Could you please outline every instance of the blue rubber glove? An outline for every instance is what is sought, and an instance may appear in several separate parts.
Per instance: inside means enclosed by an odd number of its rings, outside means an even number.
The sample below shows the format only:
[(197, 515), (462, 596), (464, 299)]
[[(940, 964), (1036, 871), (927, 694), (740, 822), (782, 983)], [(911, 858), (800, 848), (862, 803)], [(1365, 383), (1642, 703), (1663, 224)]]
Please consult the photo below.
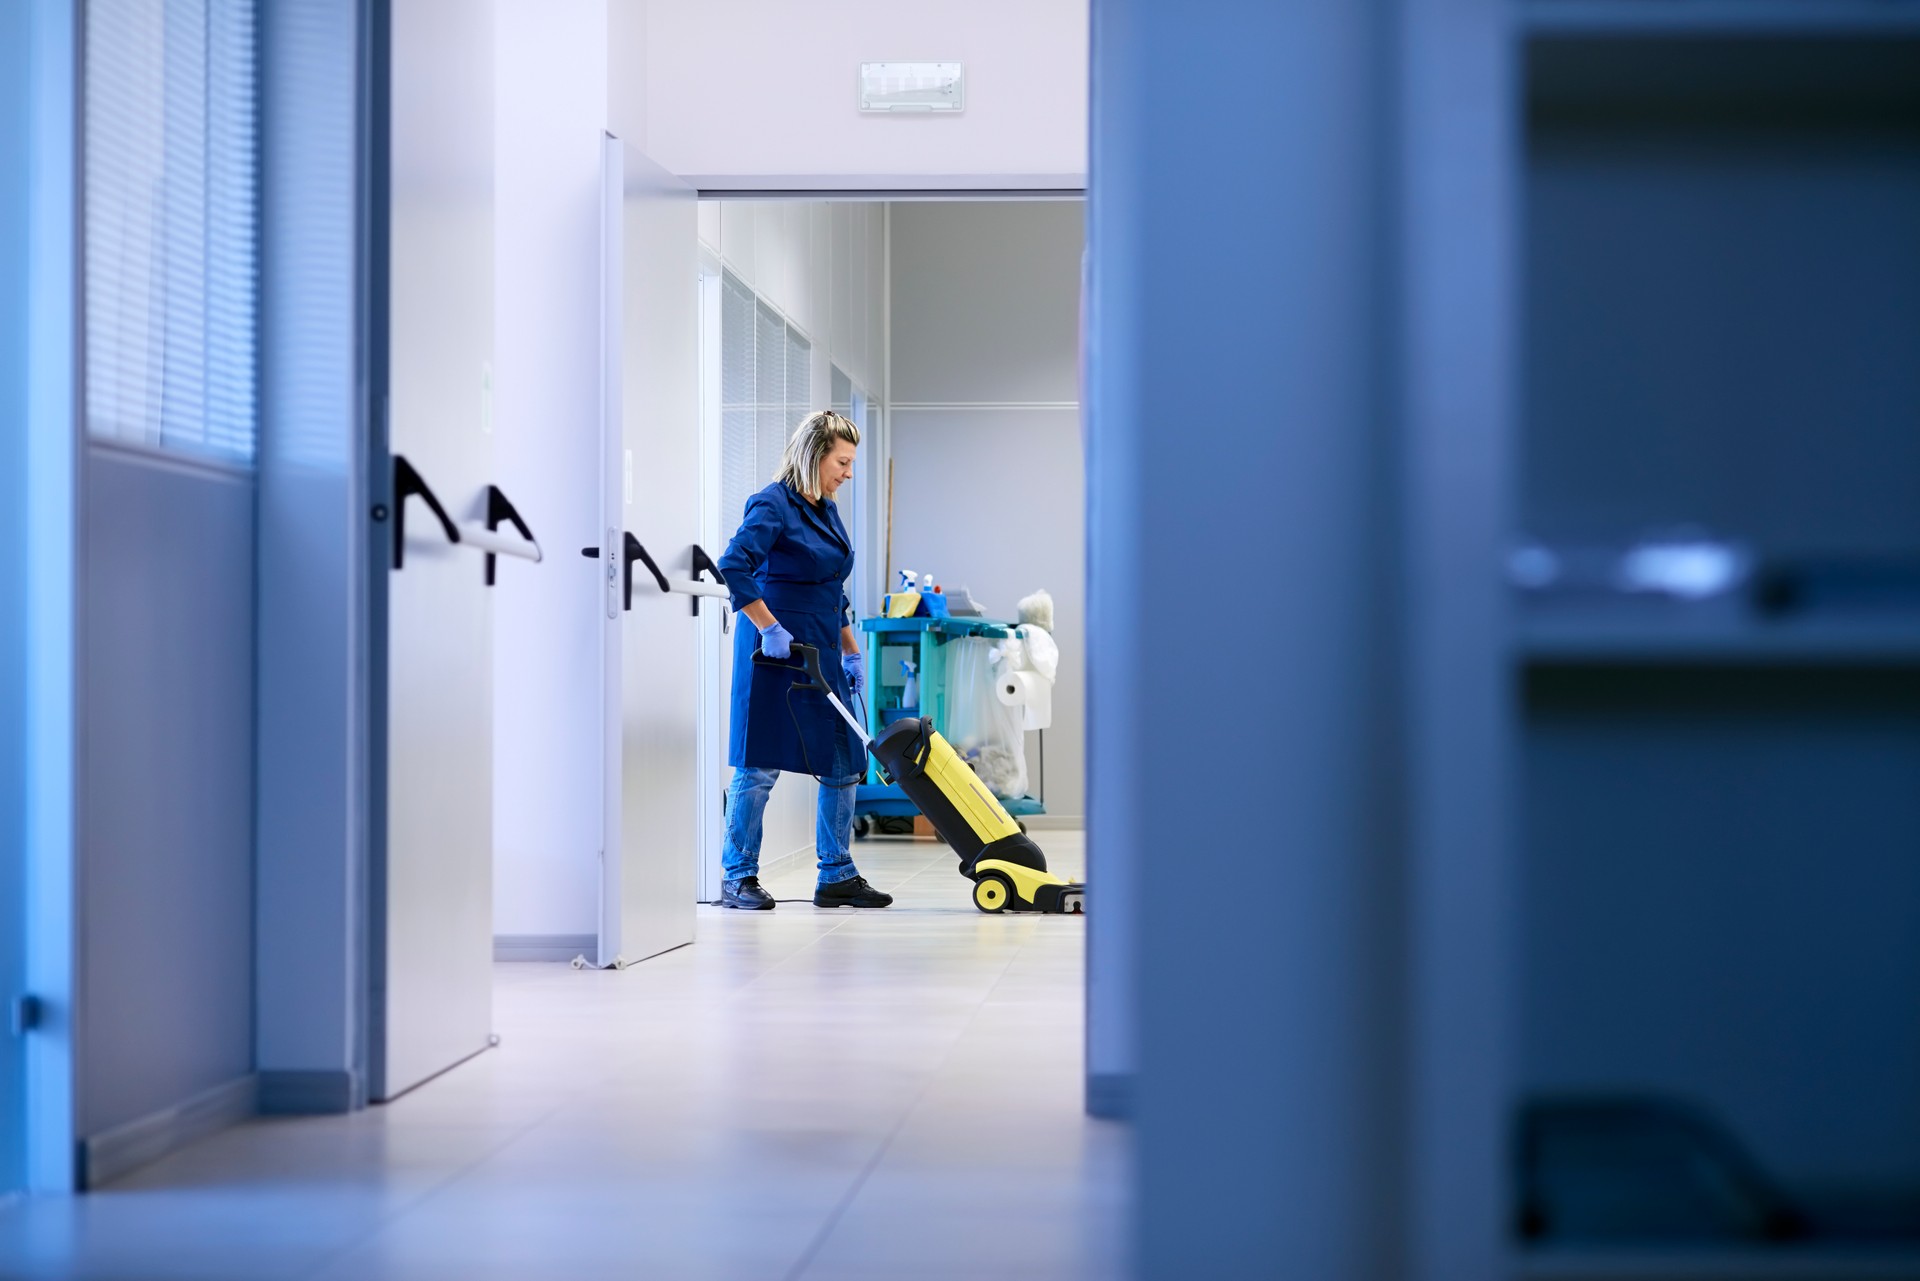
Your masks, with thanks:
[(762, 652), (771, 659), (785, 660), (790, 657), (790, 648), (793, 641), (792, 635), (776, 621), (768, 627), (759, 628)]
[(863, 695), (866, 682), (864, 666), (864, 656), (859, 653), (842, 653), (843, 668), (851, 693), (857, 696)]

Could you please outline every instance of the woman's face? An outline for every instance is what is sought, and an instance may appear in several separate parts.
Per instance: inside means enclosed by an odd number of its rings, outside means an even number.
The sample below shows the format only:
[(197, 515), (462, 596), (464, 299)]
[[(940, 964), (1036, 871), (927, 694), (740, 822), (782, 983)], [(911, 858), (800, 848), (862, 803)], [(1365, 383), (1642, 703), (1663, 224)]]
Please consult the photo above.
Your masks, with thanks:
[(836, 440), (832, 449), (822, 461), (820, 468), (820, 482), (824, 497), (831, 498), (850, 477), (857, 452), (857, 445), (843, 440)]

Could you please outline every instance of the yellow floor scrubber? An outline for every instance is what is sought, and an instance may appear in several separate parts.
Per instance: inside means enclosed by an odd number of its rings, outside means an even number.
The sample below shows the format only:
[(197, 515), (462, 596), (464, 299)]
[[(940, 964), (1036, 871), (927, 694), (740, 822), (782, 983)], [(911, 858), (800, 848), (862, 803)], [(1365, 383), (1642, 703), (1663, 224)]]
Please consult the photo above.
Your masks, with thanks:
[(897, 783), (959, 857), (959, 872), (973, 883), (973, 903), (983, 912), (1023, 911), (1059, 914), (1083, 914), (1085, 886), (1048, 871), (1045, 857), (951, 745), (924, 720), (910, 717), (893, 723), (875, 740), (833, 693), (822, 676), (818, 650), (795, 642), (790, 650), (806, 677), (795, 681), (793, 691), (816, 691), (823, 695), (859, 738), (891, 781)]

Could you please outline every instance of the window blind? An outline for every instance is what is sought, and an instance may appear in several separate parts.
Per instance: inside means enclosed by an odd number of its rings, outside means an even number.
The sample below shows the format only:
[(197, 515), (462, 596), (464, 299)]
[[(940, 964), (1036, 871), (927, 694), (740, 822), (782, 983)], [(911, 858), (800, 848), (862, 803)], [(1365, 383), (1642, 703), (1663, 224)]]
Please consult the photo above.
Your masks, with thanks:
[(723, 530), (730, 538), (749, 497), (774, 479), (789, 435), (811, 409), (811, 343), (731, 272), (723, 271), (721, 326), (721, 500)]
[(811, 360), (811, 344), (789, 326), (786, 331), (785, 430), (789, 436), (802, 420), (816, 408), (811, 402), (810, 390)]
[(758, 469), (757, 485), (768, 484), (778, 466), (788, 433), (785, 369), (786, 363), (786, 326), (779, 314), (763, 302), (756, 304), (756, 386)]
[(723, 535), (730, 538), (742, 515), (747, 499), (767, 482), (756, 463), (757, 422), (755, 396), (755, 321), (756, 301), (752, 291), (730, 273), (722, 273), (721, 363), (722, 426), (721, 459), (721, 526)]
[[(852, 547), (860, 564), (866, 565), (864, 531), (865, 526), (864, 457), (869, 454), (864, 442), (864, 427), (863, 442), (852, 482), (842, 487), (835, 500), (852, 542)], [(849, 377), (836, 365), (830, 365), (830, 408), (860, 425), (856, 412), (855, 389)], [(846, 586), (856, 609), (864, 609), (868, 603), (857, 574)]]
[(251, 461), (255, 439), (257, 250), (257, 120), (253, 0), (88, 0), (84, 75), (85, 211), (84, 225), (86, 414), (93, 437)]

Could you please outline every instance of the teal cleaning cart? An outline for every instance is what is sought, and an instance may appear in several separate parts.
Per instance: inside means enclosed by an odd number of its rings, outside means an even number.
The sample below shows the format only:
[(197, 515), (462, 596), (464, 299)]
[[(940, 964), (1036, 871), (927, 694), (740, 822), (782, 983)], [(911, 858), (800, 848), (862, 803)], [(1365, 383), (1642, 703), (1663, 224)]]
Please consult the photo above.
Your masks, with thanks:
[[(1015, 623), (972, 617), (920, 617), (893, 619), (880, 617), (863, 619), (859, 625), (865, 634), (868, 680), (866, 724), (876, 739), (886, 727), (904, 716), (920, 716), (945, 736), (948, 732), (946, 647), (950, 641), (970, 637), (1001, 641), (1012, 636)], [(866, 836), (877, 818), (910, 818), (921, 812), (898, 786), (882, 783), (877, 768), (870, 766), (867, 782), (856, 790), (855, 835)], [(999, 797), (1007, 812), (1018, 819), (1045, 813), (1043, 802), (1034, 796)], [(900, 658), (911, 660), (916, 666), (917, 706), (904, 705), (905, 686), (897, 679)], [(1040, 774), (1044, 782), (1044, 757)]]

